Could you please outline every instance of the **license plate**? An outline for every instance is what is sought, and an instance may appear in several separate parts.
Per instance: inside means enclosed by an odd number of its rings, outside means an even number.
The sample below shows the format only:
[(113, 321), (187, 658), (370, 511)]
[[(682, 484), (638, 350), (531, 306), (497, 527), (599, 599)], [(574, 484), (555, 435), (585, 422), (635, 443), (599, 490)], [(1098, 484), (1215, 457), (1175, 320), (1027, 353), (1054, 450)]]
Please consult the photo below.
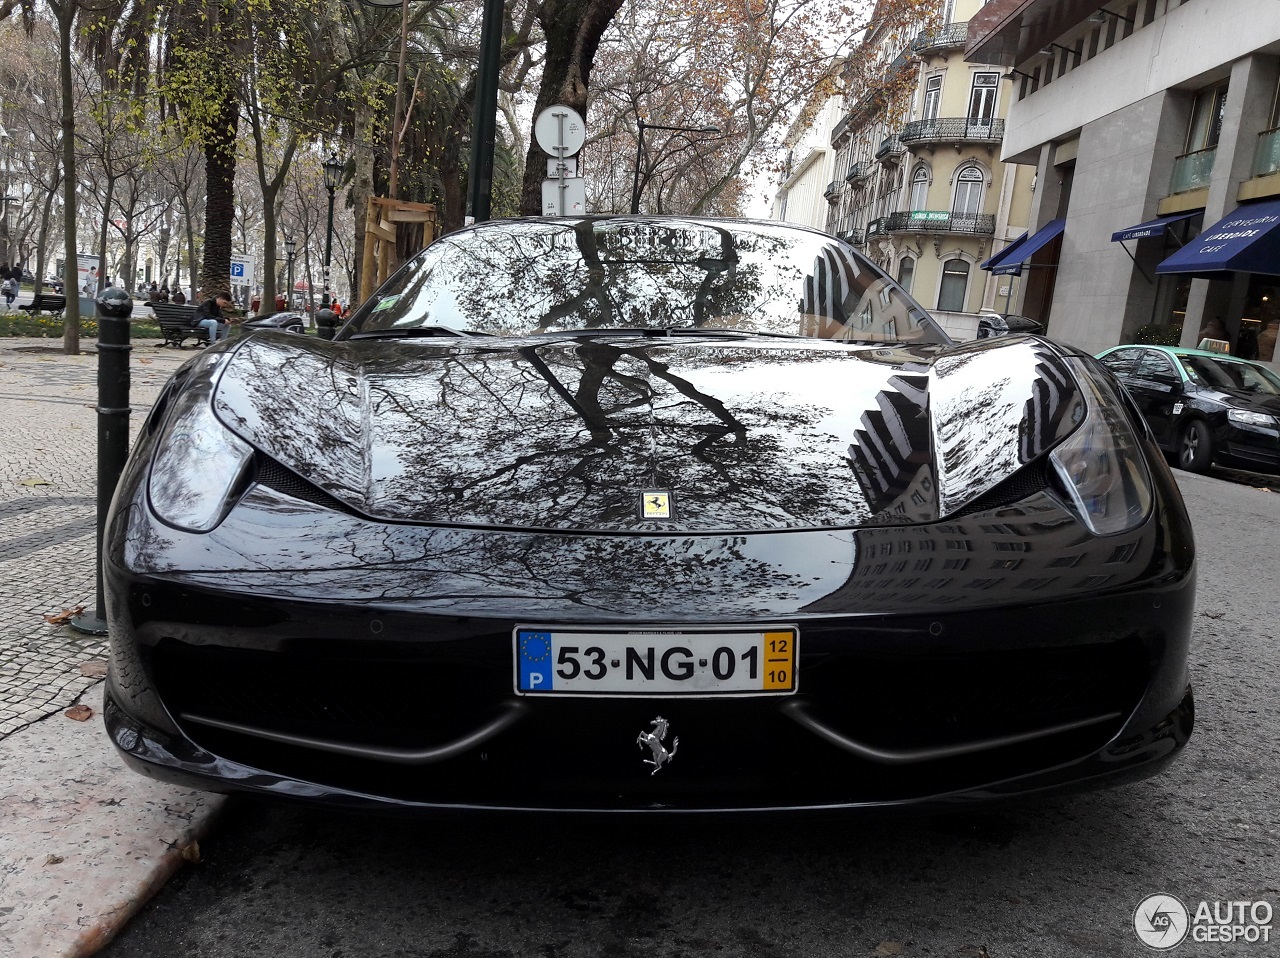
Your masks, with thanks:
[(796, 649), (799, 630), (794, 626), (773, 626), (764, 630), (716, 629), (667, 631), (518, 627), (514, 631), (516, 693), (532, 695), (663, 696), (786, 695), (796, 693)]

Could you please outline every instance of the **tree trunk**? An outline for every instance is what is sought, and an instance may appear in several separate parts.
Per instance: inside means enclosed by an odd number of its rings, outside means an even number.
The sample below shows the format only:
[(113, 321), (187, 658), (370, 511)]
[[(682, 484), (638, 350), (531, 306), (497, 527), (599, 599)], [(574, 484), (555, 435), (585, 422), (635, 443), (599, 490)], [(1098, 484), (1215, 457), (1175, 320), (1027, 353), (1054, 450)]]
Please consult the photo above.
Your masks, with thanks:
[(58, 180), (55, 175), (54, 180), (54, 188), (47, 193), (42, 205), (36, 253), (34, 292), (38, 296), (43, 290), (43, 282), (45, 275), (45, 260), (51, 216), (51, 208)]
[[(367, 146), (361, 146), (355, 152), (355, 170), (351, 187), (351, 193), (354, 206), (353, 214), (354, 236), (354, 279), (349, 298), (354, 303), (358, 303), (364, 251), (366, 221), (369, 199), (373, 193), (374, 159), (372, 150)], [(356, 143), (368, 144), (373, 142), (374, 126), (374, 113), (372, 105), (363, 98), (358, 98), (355, 107)]]
[[(622, 0), (544, 0), (538, 17), (546, 38), (544, 70), (533, 115), (553, 105), (562, 104), (574, 109), (585, 118), (590, 74), (601, 37), (622, 4)], [(545, 177), (546, 155), (531, 141), (527, 154), (523, 181), (521, 209), (526, 216), (542, 213), (541, 184)]]
[(234, 180), (236, 167), (235, 143), (239, 117), (238, 105), (234, 92), (228, 89), (217, 108), (218, 116), (204, 145), (206, 169), (206, 197), (203, 259), (196, 299), (201, 300), (229, 287), (235, 210)]
[(59, 33), (61, 116), (64, 211), (64, 289), (66, 301), (64, 316), (64, 353), (79, 355), (80, 319), (79, 302), (77, 294), (78, 242), (76, 223), (77, 204), (76, 199), (75, 107), (72, 62), (72, 24), (77, 7), (71, 0), (61, 0), (51, 5), (58, 20)]

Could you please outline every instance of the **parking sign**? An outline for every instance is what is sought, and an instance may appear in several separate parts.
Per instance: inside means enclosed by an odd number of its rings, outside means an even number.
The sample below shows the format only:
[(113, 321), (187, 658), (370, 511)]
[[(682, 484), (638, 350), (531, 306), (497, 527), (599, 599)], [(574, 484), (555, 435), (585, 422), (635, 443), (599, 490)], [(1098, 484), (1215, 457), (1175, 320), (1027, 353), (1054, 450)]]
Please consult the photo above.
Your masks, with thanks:
[(230, 268), (230, 279), (232, 284), (241, 286), (253, 284), (255, 270), (255, 258), (251, 255), (236, 255), (232, 254)]

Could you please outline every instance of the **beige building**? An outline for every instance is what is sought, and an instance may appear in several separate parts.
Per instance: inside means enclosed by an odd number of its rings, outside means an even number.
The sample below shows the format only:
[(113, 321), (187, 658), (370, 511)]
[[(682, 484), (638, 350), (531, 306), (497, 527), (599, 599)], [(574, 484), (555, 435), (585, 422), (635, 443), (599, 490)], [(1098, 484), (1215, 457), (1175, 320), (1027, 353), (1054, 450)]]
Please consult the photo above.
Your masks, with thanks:
[(1000, 164), (999, 157), (1012, 87), (999, 66), (964, 61), (969, 19), (984, 5), (982, 0), (939, 0), (936, 16), (927, 21), (876, 20), (845, 70), (845, 110), (831, 137), (835, 160), (832, 178), (826, 189), (828, 230), (852, 242), (894, 276), (958, 338), (973, 338), (981, 310), (1006, 311), (1018, 281), (994, 278), (980, 269), (982, 263), (1026, 231), (1034, 171)]
[(1004, 160), (1036, 173), (1038, 183), (1030, 216), (1033, 231), (1059, 229), (1057, 238), (1024, 257), (1018, 251), (996, 268), (1022, 271), (1023, 287), (1013, 294), (1014, 310), (1047, 320), (1049, 335), (1092, 352), (1132, 340), (1197, 344), (1201, 338), (1227, 339), (1233, 352), (1280, 366), (1274, 345), (1280, 321), (1280, 1), (1261, 0), (992, 0), (976, 15), (966, 52), (974, 69), (999, 61), (1017, 82), (1002, 146)]

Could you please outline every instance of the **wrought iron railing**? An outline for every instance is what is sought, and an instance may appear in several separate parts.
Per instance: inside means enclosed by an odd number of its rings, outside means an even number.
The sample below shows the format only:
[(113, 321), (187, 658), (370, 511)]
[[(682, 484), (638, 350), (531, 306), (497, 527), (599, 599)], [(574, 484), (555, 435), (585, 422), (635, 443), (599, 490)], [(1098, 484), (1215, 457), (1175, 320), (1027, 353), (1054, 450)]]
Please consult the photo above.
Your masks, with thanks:
[(865, 244), (865, 239), (861, 230), (857, 229), (849, 229), (838, 233), (839, 238), (852, 245), (857, 246), (861, 246)]
[(892, 135), (883, 139), (875, 155), (875, 160), (882, 161), (899, 157), (905, 152), (905, 148), (900, 138), (896, 135)]
[(827, 186), (824, 194), (828, 201), (834, 204), (838, 199), (842, 191), (843, 184), (841, 180), (833, 180)]
[(853, 183), (865, 180), (869, 176), (873, 165), (870, 161), (864, 160), (851, 165), (849, 170), (845, 178), (847, 182)]
[(869, 223), (866, 232), (866, 236), (869, 237), (880, 235), (887, 235), (889, 231), (888, 225), (890, 217), (885, 216), (874, 219)]
[(948, 211), (902, 211), (891, 214), (888, 218), (888, 232), (958, 233), (991, 235), (995, 230), (995, 214), (961, 214)]
[(1280, 129), (1272, 129), (1259, 134), (1253, 171), (1253, 176), (1261, 176), (1280, 171)]
[(1216, 146), (1179, 156), (1175, 159), (1170, 188), (1170, 195), (1207, 187), (1211, 178), (1216, 152)]
[(905, 126), (899, 137), (904, 144), (935, 141), (957, 142), (966, 141), (978, 141), (993, 142), (1002, 140), (1006, 121), (997, 118), (987, 119), (961, 117), (957, 118), (938, 118), (910, 121)]
[(914, 53), (923, 53), (958, 46), (962, 46), (967, 42), (968, 32), (968, 22), (959, 22), (949, 24), (932, 30), (923, 32), (916, 37), (911, 46)]

